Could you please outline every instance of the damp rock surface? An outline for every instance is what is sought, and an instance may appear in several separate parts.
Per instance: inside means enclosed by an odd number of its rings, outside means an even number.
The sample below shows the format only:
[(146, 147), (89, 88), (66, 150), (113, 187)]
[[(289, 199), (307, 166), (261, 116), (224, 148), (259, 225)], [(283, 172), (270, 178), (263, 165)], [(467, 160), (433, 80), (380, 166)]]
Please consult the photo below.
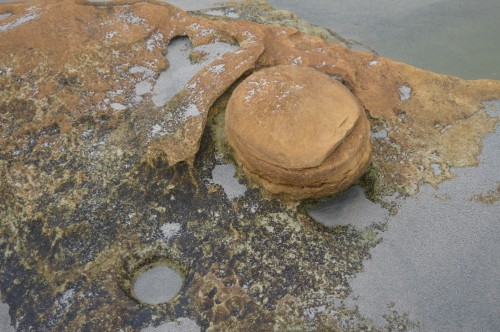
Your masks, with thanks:
[[(212, 43), (192, 48), (191, 43), (187, 37), (179, 37), (171, 42), (168, 48), (168, 52), (166, 57), (169, 65), (167, 69), (161, 73), (155, 83), (152, 99), (156, 107), (163, 107), (176, 93), (180, 92), (193, 76), (217, 58), (228, 52), (236, 50), (238, 47), (230, 44), (216, 41)], [(201, 57), (198, 61), (194, 62), (190, 60), (190, 55), (194, 52), (201, 53)], [(194, 80), (188, 87), (194, 89), (197, 83)], [(223, 65), (220, 70), (225, 70)]]

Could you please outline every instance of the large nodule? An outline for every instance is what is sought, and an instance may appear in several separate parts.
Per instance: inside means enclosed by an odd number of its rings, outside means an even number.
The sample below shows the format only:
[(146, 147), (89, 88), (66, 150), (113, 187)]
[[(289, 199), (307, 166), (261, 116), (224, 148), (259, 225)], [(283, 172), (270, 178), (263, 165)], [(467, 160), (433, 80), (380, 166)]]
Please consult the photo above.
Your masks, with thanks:
[(272, 193), (298, 199), (326, 196), (345, 190), (362, 175), (369, 165), (371, 156), (370, 126), (364, 111), (354, 95), (339, 82), (312, 68), (297, 66), (277, 66), (261, 70), (248, 77), (234, 91), (227, 107), (225, 129), (227, 139), (233, 150), (236, 159), (243, 169), (246, 175)]

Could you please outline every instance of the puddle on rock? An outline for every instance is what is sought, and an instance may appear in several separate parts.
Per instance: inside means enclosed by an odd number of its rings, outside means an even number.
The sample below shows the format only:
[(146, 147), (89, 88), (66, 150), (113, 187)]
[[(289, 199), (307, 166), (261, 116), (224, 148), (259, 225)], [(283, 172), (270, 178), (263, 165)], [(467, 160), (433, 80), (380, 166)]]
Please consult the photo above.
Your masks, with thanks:
[[(234, 51), (240, 47), (222, 42), (215, 42), (210, 44), (202, 45), (193, 48), (188, 37), (178, 37), (169, 43), (166, 57), (169, 64), (169, 68), (160, 74), (153, 89), (153, 96), (152, 100), (157, 107), (162, 107), (177, 93), (182, 90), (195, 74), (201, 70), (214, 60), (227, 52)], [(203, 55), (197, 62), (192, 62), (189, 56), (196, 53)], [(189, 87), (194, 89), (195, 85)]]
[[(14, 20), (9, 22), (2, 25), (0, 25), (0, 32), (5, 32), (16, 28), (26, 23), (39, 18), (41, 16), (37, 13), (32, 11), (22, 16), (21, 16)], [(7, 17), (12, 16), (10, 15), (4, 17), (0, 17), (0, 19), (4, 19)], [(1, 14), (4, 15), (6, 14)]]
[(400, 100), (404, 101), (409, 100), (411, 96), (411, 92), (412, 90), (410, 87), (406, 86), (402, 86), (399, 88), (400, 96)]
[(233, 200), (239, 197), (244, 196), (247, 190), (246, 186), (240, 183), (236, 177), (236, 169), (234, 165), (230, 164), (223, 164), (221, 165), (215, 165), (215, 166), (212, 172), (212, 179), (210, 182), (221, 186), (223, 189), (229, 200)]
[(197, 332), (201, 331), (201, 329), (194, 320), (184, 317), (180, 317), (176, 321), (168, 322), (164, 323), (155, 327), (153, 326), (149, 326), (141, 330), (141, 332), (170, 332), (168, 331), (175, 332)]
[(170, 4), (187, 11), (192, 11), (199, 10), (212, 7), (218, 1), (214, 0), (160, 0), (161, 2), (165, 2)]
[(2, 13), (4, 14), (0, 14), (0, 20), (2, 20), (8, 17), (12, 16), (12, 14), (10, 13)]
[(176, 270), (165, 263), (160, 263), (152, 264), (139, 271), (133, 281), (131, 292), (134, 297), (140, 302), (152, 305), (164, 303), (174, 298), (178, 293), (182, 287), (183, 283), (183, 278)]
[(0, 331), (5, 332), (14, 332), (15, 330), (11, 321), (9, 314), (9, 305), (5, 303), (0, 302)]
[(204, 11), (204, 15), (205, 14), (213, 16), (222, 16), (230, 18), (236, 19), (240, 18), (240, 15), (236, 12), (230, 9), (226, 8), (215, 8), (207, 11)]
[(389, 212), (378, 204), (372, 202), (367, 199), (362, 188), (356, 185), (344, 192), (339, 194), (332, 198), (316, 204), (308, 209), (308, 213), (310, 217), (328, 227), (345, 226), (350, 225), (359, 230), (362, 230), (374, 224), (384, 224), (389, 216)]

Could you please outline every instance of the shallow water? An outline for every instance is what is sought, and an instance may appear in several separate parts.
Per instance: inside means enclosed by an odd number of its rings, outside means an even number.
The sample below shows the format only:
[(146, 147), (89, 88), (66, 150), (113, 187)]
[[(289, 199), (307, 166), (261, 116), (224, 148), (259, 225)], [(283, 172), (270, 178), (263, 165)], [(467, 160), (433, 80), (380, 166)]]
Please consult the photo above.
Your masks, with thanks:
[(484, 151), (479, 160), (479, 166), (455, 169), (456, 178), (440, 185), (438, 189), (423, 185), (420, 193), (414, 198), (400, 201), (398, 214), (392, 218), (387, 231), (382, 234), (383, 240), (372, 252), (372, 259), (364, 262), (364, 272), (358, 274), (351, 282), (352, 292), (345, 303), (358, 306), (362, 314), (372, 318), (377, 325), (383, 326), (383, 315), (387, 313), (387, 304), (394, 302), (397, 310), (410, 313), (410, 318), (423, 321), (423, 331), (497, 331), (500, 324), (500, 245), (500, 202), (486, 204), (474, 198), (479, 193), (485, 193), (494, 190), (500, 177), (497, 152), (500, 147), (500, 127), (484, 141)]
[(0, 331), (5, 332), (14, 332), (14, 328), (11, 324), (11, 320), (9, 314), (9, 307), (7, 304), (0, 302)]
[(326, 226), (331, 227), (350, 225), (361, 231), (374, 223), (382, 223), (386, 222), (389, 216), (389, 212), (378, 204), (374, 203), (367, 199), (362, 188), (356, 185), (344, 192), (332, 198), (315, 205), (307, 211), (310, 217)]
[[(216, 42), (206, 45), (202, 45), (192, 49), (190, 41), (187, 37), (181, 37), (174, 40), (170, 43), (166, 57), (170, 67), (165, 71), (160, 74), (153, 89), (153, 101), (157, 107), (162, 107), (178, 92), (184, 87), (195, 74), (212, 61), (226, 53), (238, 48), (236, 46), (221, 42)], [(190, 60), (189, 55), (193, 51), (200, 52), (206, 56), (200, 61), (194, 63)], [(197, 85), (194, 82), (192, 89)], [(202, 29), (201, 33), (205, 32)]]
[[(399, 214), (392, 218), (388, 228), (382, 235), (383, 241), (372, 251), (372, 259), (364, 262), (364, 270), (351, 281), (352, 292), (344, 304), (358, 307), (362, 314), (373, 319), (375, 325), (384, 326), (384, 315), (389, 313), (387, 304), (394, 303), (397, 311), (409, 313), (411, 319), (422, 322), (422, 331), (498, 331), (499, 289), (498, 223), (500, 207), (498, 203), (487, 205), (472, 200), (475, 193), (493, 190), (498, 177), (497, 158), (495, 152), (499, 145), (499, 128), (496, 133), (487, 138), (479, 166), (456, 170), (457, 179), (442, 184), (438, 190), (425, 186), (416, 198), (399, 201)], [(481, 0), (473, 3), (461, 0), (425, 0), (421, 1), (393, 0), (364, 1), (360, 0), (313, 0), (308, 2), (279, 0), (269, 0), (275, 7), (292, 10), (305, 20), (333, 30), (346, 38), (355, 40), (375, 49), (379, 54), (423, 68), (468, 79), (490, 78), (500, 80), (500, 2), (496, 0)], [(352, 197), (346, 202), (345, 195), (317, 207), (310, 213), (313, 218), (325, 224), (341, 225), (347, 222), (356, 227), (366, 227), (362, 217), (355, 216), (360, 209), (363, 217), (374, 216), (373, 222), (383, 222), (383, 216), (378, 216), (369, 210), (371, 204), (365, 204), (360, 208), (358, 202), (363, 202), (363, 196)], [(412, 91), (401, 91), (403, 99)], [(338, 203), (342, 203), (343, 209), (339, 209)]]
[(159, 265), (147, 270), (139, 275), (133, 286), (133, 291), (138, 300), (148, 304), (156, 305), (167, 301), (173, 298), (178, 293), (182, 286), (183, 281), (181, 276), (173, 269), (165, 265)]
[(5, 14), (0, 14), (0, 20), (2, 20), (12, 15), (11, 13), (3, 13)]
[(347, 39), (352, 39), (373, 48), (381, 55), (439, 73), (454, 75), (469, 79), (490, 78), (500, 80), (500, 0), (479, 0), (474, 2), (466, 0), (377, 0), (373, 1), (359, 0), (312, 0), (308, 1), (290, 0), (269, 0), (275, 8), (287, 9), (295, 12), (302, 18), (311, 23), (332, 29)]
[[(407, 0), (311, 0), (306, 2), (298, 0), (268, 0), (277, 9), (287, 9), (293, 11), (308, 22), (333, 30), (343, 37), (363, 44), (374, 49), (381, 55), (425, 69), (440, 73), (457, 76), (467, 79), (500, 79), (500, 0), (480, 0), (472, 2), (465, 0), (423, 0), (419, 1)], [(211, 0), (193, 1), (163, 0), (187, 10), (193, 10), (211, 7), (216, 2)]]

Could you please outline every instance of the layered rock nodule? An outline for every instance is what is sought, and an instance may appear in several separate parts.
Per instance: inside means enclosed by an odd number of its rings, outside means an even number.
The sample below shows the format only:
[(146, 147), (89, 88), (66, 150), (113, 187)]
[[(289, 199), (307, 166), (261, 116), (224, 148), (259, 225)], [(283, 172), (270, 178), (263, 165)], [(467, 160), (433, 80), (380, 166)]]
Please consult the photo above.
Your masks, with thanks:
[(226, 137), (234, 152), (235, 157), (249, 177), (272, 193), (300, 199), (330, 195), (346, 189), (363, 174), (370, 162), (371, 153), (370, 134), (370, 126), (364, 111), (354, 95), (343, 85), (329, 76), (309, 67), (286, 65), (281, 65), (260, 70), (247, 78), (233, 92), (226, 111)]

